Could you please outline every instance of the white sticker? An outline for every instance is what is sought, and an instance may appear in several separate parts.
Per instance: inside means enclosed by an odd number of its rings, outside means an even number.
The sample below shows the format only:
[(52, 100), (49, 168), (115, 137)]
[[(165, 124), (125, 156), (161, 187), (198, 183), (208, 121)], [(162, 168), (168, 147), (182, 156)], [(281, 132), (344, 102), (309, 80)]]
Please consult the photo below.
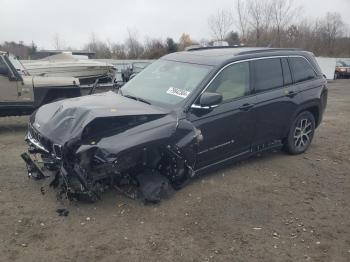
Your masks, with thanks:
[(177, 88), (173, 87), (170, 87), (167, 91), (166, 93), (169, 94), (177, 96), (184, 98), (185, 98), (191, 93), (188, 91)]

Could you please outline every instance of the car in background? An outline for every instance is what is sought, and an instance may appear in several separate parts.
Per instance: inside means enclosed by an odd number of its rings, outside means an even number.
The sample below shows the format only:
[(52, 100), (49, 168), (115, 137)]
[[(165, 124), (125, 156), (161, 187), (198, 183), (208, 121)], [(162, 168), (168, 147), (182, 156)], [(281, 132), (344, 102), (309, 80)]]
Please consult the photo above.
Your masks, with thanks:
[(340, 59), (336, 61), (335, 75), (334, 79), (345, 78), (349, 78), (350, 76), (350, 59)]
[(151, 62), (147, 62), (141, 61), (140, 62), (136, 61), (131, 63), (123, 70), (121, 72), (122, 79), (124, 83), (128, 82), (128, 81), (143, 70), (148, 66), (152, 63)]

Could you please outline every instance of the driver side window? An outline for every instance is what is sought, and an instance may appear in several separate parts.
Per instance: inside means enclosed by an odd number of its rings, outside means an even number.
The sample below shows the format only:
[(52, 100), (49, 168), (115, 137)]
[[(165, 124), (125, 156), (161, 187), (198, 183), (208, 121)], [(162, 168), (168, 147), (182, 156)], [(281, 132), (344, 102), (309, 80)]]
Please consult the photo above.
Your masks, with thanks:
[(250, 94), (250, 85), (249, 66), (249, 62), (240, 62), (242, 63), (237, 63), (229, 66), (224, 69), (213, 81), (209, 86), (206, 91), (207, 92), (216, 93), (220, 93), (223, 97), (223, 102), (235, 99)]

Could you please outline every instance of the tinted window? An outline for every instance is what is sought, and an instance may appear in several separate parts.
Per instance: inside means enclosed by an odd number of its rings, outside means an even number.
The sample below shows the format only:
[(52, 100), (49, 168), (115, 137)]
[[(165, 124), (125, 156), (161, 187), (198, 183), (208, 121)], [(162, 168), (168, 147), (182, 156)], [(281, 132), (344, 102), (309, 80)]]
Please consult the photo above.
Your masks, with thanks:
[(243, 62), (241, 63), (234, 64), (225, 68), (214, 80), (207, 89), (206, 92), (214, 92), (222, 94), (223, 98), (223, 101), (238, 98), (246, 95), (250, 93), (249, 68), (249, 62)]
[(287, 58), (282, 58), (281, 60), (282, 64), (283, 74), (284, 81), (284, 85), (288, 85), (292, 84), (292, 79), (290, 69), (289, 67)]
[(283, 76), (282, 71), (281, 62), (279, 58), (274, 58), (270, 59), (266, 59), (256, 60), (252, 62), (254, 69), (254, 84), (256, 92), (260, 92), (276, 88), (283, 86)]
[(315, 78), (316, 75), (313, 69), (307, 60), (303, 58), (299, 57), (295, 57), (293, 58), (289, 58), (290, 60), (291, 68), (293, 72), (295, 82), (299, 82), (309, 80)]

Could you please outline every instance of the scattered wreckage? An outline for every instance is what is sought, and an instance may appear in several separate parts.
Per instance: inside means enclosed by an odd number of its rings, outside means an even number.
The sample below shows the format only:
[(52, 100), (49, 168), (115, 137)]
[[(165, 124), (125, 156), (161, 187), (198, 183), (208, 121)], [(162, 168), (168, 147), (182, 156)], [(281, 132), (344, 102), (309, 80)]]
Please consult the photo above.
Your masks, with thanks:
[[(284, 146), (290, 154), (302, 154), (311, 144), (314, 131), (321, 121), (327, 98), (327, 89), (326, 82), (312, 54), (308, 52), (290, 49), (248, 48), (222, 48), (216, 49), (200, 48), (195, 50), (170, 54), (151, 64), (122, 87), (118, 93), (110, 92), (63, 100), (42, 106), (30, 118), (26, 141), (29, 146), (28, 152), (22, 154), (30, 176), (37, 179), (48, 177), (52, 178), (51, 185), (58, 188), (58, 195), (69, 199), (95, 201), (101, 198), (101, 194), (108, 188), (114, 188), (132, 198), (140, 197), (146, 202), (158, 202), (168, 189), (181, 187), (191, 178), (228, 162), (241, 160), (259, 152)], [(269, 78), (268, 74), (253, 75), (261, 71), (255, 70), (251, 76), (250, 68), (259, 66), (265, 69), (265, 64), (273, 65), (283, 85), (283, 78), (289, 68), (289, 83), (287, 87), (279, 88), (278, 98), (269, 98), (276, 93), (263, 92), (256, 95), (243, 95), (251, 92), (250, 80), (258, 77)], [(296, 77), (306, 75), (308, 81), (301, 88)], [(310, 93), (307, 89), (308, 85), (319, 86)], [(256, 104), (259, 99), (264, 102), (262, 107)], [(292, 66), (297, 64), (302, 70), (296, 69)], [(275, 83), (267, 78), (266, 83)], [(253, 82), (257, 88), (259, 82)], [(294, 79), (290, 78), (293, 71)], [(305, 96), (301, 92), (308, 92)], [(290, 70), (288, 64), (292, 65)]]

